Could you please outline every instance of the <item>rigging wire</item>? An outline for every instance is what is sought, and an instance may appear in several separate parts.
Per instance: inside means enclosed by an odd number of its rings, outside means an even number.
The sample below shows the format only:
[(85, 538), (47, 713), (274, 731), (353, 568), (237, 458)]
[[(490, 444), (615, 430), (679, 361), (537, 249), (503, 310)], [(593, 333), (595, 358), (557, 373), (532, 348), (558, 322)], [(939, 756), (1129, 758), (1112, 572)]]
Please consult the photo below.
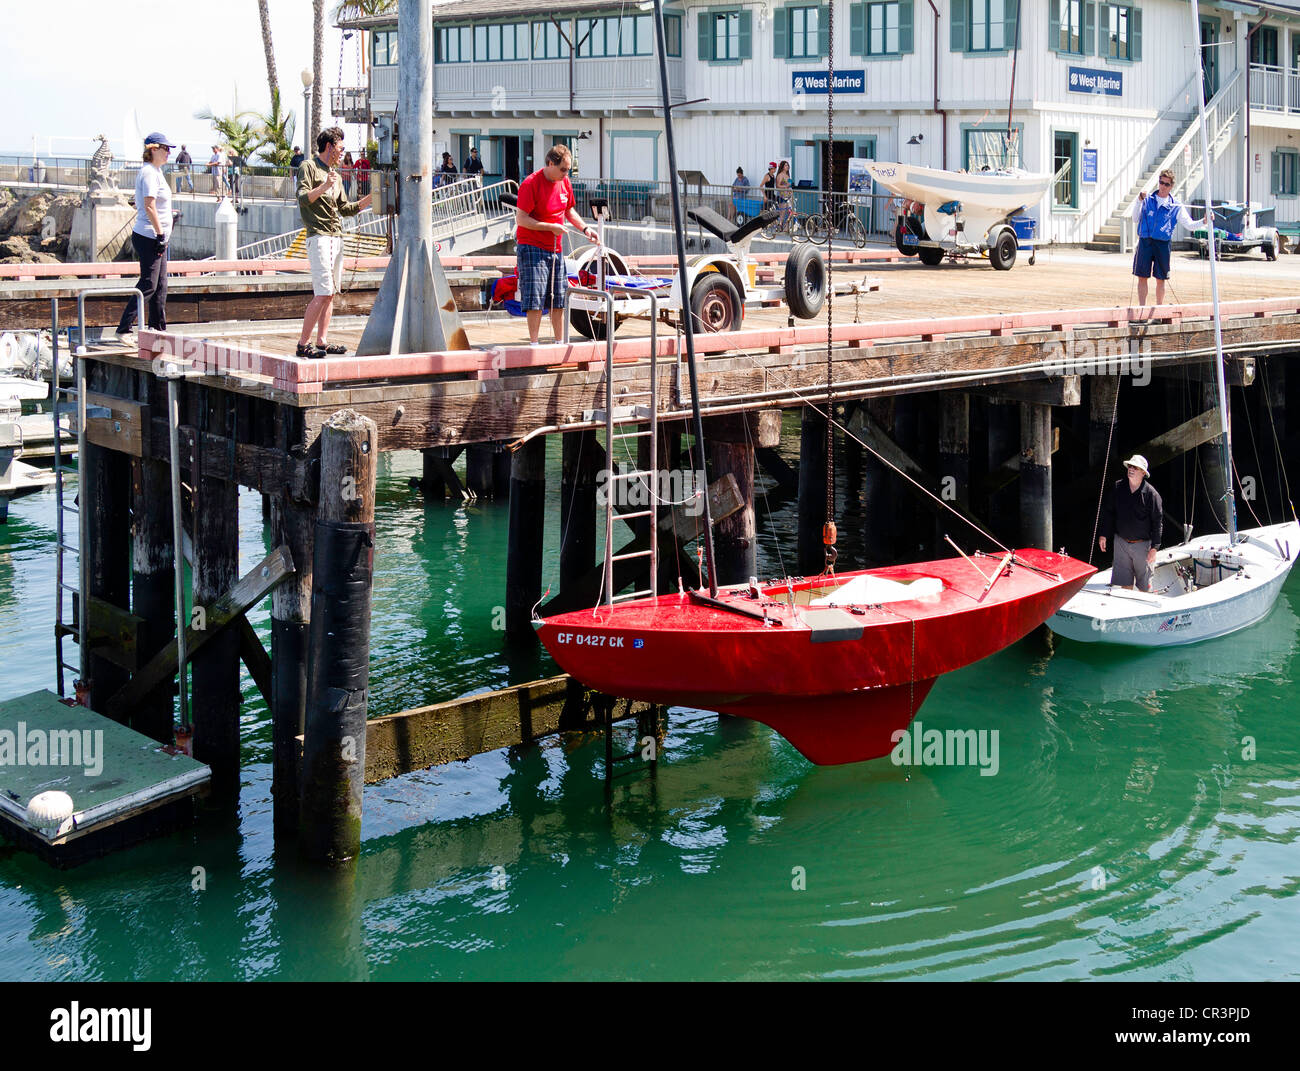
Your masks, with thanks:
[(1107, 468), (1110, 461), (1114, 430), (1117, 422), (1118, 402), (1122, 377), (1116, 377), (1115, 392), (1106, 450), (1103, 458), (1101, 483), (1092, 537), (1089, 547), (1088, 564), (1092, 565), (1092, 559), (1097, 541), (1101, 510), (1106, 488), (1107, 476)]

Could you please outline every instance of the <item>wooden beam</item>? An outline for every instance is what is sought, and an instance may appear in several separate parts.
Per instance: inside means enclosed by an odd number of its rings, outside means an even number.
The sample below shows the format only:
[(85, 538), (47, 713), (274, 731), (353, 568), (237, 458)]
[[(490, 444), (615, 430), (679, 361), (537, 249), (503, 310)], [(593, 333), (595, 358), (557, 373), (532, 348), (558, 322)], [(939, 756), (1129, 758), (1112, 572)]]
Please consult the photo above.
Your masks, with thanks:
[(1153, 468), (1166, 463), (1186, 452), (1216, 438), (1221, 432), (1220, 414), (1214, 409), (1205, 411), (1188, 421), (1141, 445), (1131, 452), (1141, 454), (1147, 458), (1149, 465)]
[(272, 674), (272, 661), (252, 626), (248, 621), (246, 614), (240, 614), (235, 623), (239, 631), (239, 649), (241, 658), (270, 709), (273, 699)]
[(136, 457), (144, 457), (145, 441), (148, 433), (150, 417), (150, 406), (146, 403), (122, 399), (98, 392), (87, 392), (87, 405), (111, 409), (110, 415), (101, 417), (88, 417), (86, 423), (86, 438), (89, 443)]
[[(192, 655), (262, 599), (282, 581), (295, 571), (288, 547), (281, 546), (272, 552), (207, 609), (205, 629), (186, 628), (187, 654)], [(131, 710), (137, 702), (153, 688), (177, 675), (176, 646), (170, 643), (144, 666), (125, 686), (112, 696), (108, 703), (109, 717)]]
[[(982, 494), (992, 494), (1008, 485), (1020, 475), (1022, 464), (1022, 452), (1017, 452), (999, 465), (987, 475), (981, 485), (980, 490)], [(1051, 451), (1054, 455), (1060, 448), (1060, 428), (1055, 426), (1052, 430), (1051, 439)]]
[(798, 493), (798, 474), (780, 455), (774, 447), (758, 447), (755, 452), (756, 461), (765, 473), (776, 481), (781, 493), (792, 496)]
[(1011, 383), (996, 387), (978, 388), (970, 392), (1004, 402), (1018, 402), (1056, 406), (1078, 406), (1082, 402), (1081, 377), (1077, 375), (1068, 375), (1039, 380)]
[[(1217, 370), (1213, 361), (1208, 359), (1180, 364), (1176, 367), (1157, 367), (1152, 370), (1154, 374), (1163, 378), (1185, 379), (1202, 384), (1213, 384), (1217, 382)], [(1227, 356), (1225, 360), (1225, 378), (1227, 386), (1250, 386), (1254, 381), (1256, 369), (1255, 359), (1251, 357), (1242, 357)]]
[[(529, 742), (559, 731), (569, 690), (567, 677), (560, 676), (415, 709), (366, 722), (365, 761), (365, 783), (374, 783), (402, 774), (455, 761), (463, 761), (481, 753)], [(651, 705), (638, 702), (615, 707), (614, 720), (636, 717)]]

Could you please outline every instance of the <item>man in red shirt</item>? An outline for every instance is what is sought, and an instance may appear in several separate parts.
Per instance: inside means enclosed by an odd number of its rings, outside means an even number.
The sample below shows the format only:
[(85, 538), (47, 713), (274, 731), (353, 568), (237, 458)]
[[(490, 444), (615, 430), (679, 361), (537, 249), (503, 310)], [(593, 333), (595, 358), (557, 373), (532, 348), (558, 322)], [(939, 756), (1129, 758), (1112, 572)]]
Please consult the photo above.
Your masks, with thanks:
[(520, 184), (516, 214), (517, 271), (519, 302), (525, 311), (531, 344), (537, 345), (543, 311), (549, 311), (555, 339), (559, 340), (562, 334), (564, 297), (567, 279), (562, 250), (562, 238), (567, 223), (594, 241), (598, 232), (585, 224), (576, 209), (573, 190), (568, 177), (573, 162), (570, 151), (565, 145), (555, 145), (547, 153), (544, 167), (530, 175)]

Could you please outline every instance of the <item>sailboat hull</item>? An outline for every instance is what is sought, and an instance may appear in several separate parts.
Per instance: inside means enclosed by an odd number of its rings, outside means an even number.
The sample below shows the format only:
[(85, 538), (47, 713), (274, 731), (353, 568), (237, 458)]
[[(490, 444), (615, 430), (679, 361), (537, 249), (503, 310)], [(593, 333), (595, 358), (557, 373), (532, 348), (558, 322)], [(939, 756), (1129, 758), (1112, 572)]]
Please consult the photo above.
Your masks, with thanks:
[(1160, 551), (1155, 570), (1174, 561), (1212, 563), (1216, 557), (1231, 564), (1231, 575), (1190, 591), (1184, 586), (1149, 593), (1110, 588), (1111, 570), (1101, 572), (1047, 622), (1055, 633), (1079, 642), (1144, 647), (1180, 646), (1224, 636), (1257, 623), (1270, 613), (1300, 550), (1300, 525), (1293, 522), (1239, 532), (1239, 543), (1229, 547), (1227, 535), (1207, 536)]
[[(564, 670), (590, 688), (613, 695), (721, 711), (767, 723), (815, 763), (828, 765), (860, 761), (889, 753), (892, 733), (907, 726), (938, 677), (1001, 650), (1036, 628), (1082, 587), (1094, 569), (1072, 558), (1032, 549), (1015, 552), (1020, 560), (1037, 568), (1014, 564), (984, 591), (1003, 559), (985, 555), (975, 564), (960, 558), (842, 574), (834, 578), (767, 585), (751, 596), (745, 588), (722, 589), (715, 603), (687, 594), (649, 598), (550, 617), (537, 625), (539, 638)], [(875, 584), (858, 603), (847, 585), (860, 577)], [(815, 605), (819, 599), (835, 599), (842, 588), (841, 605)]]

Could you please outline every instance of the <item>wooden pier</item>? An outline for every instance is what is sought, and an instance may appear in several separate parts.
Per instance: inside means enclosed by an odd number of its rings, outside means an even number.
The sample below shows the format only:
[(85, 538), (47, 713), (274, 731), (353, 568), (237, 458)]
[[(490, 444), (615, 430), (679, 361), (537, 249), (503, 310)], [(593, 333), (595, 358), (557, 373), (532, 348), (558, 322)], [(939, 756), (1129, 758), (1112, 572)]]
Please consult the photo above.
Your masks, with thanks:
[[(197, 603), (208, 609), (207, 632), (193, 653), (195, 756), (211, 768), (214, 794), (238, 786), (240, 660), (266, 691), (273, 716), (276, 835), (295, 836), (313, 858), (339, 860), (357, 854), (362, 783), (570, 729), (593, 729), (626, 715), (651, 728), (662, 713), (618, 706), (563, 678), (366, 721), (375, 459), (380, 451), (421, 450), (425, 473), (412, 499), (510, 496), (506, 605), (509, 641), (532, 642), (529, 616), (539, 600), (542, 548), (558, 521), (544, 512), (547, 449), (563, 455), (566, 544), (554, 607), (590, 604), (599, 474), (610, 463), (595, 431), (603, 426), (605, 342), (523, 345), (522, 321), (494, 314), (465, 318), (473, 349), (383, 357), (295, 358), (297, 320), (185, 324), (165, 333), (141, 331), (137, 350), (90, 347), (85, 355), (91, 392), (112, 414), (90, 422), (83, 492), (94, 556), (90, 597), (118, 612), (138, 648), (129, 664), (100, 648), (92, 665), (90, 705), (161, 740), (170, 734), (171, 693), (165, 653), (173, 639), (167, 375), (181, 374), (179, 440)], [(846, 505), (871, 532), (870, 551), (883, 559), (944, 556), (943, 534), (975, 546), (970, 530), (936, 518), (886, 466), (897, 467), (1009, 543), (1087, 552), (1098, 489), (1128, 452), (1144, 452), (1158, 468), (1210, 441), (1217, 432), (1201, 389), (1214, 348), (1211, 310), (1189, 260), (1174, 269), (1184, 302), (1156, 308), (1129, 307), (1127, 265), (1114, 257), (1040, 257), (1038, 265), (1000, 274), (977, 262), (931, 270), (893, 258), (835, 265), (839, 278), (870, 272), (881, 290), (836, 298), (831, 333), (837, 421), (870, 449), (842, 436), (835, 455), (851, 491)], [(722, 580), (744, 580), (754, 570), (756, 468), (799, 499), (799, 571), (820, 570), (825, 481), (826, 321), (791, 322), (784, 307), (748, 311), (742, 330), (696, 338), (712, 493), (719, 496), (718, 569)], [(1300, 277), (1252, 266), (1235, 275), (1228, 265), (1223, 282), (1223, 329), (1236, 419), (1253, 419), (1295, 459), (1297, 436), (1286, 426), (1287, 358), (1300, 349)], [(264, 494), (277, 561), (254, 587), (272, 593), (272, 651), (264, 651), (242, 617), (235, 506), (238, 485)], [(657, 344), (659, 417), (668, 446), (659, 466), (679, 468), (689, 409), (680, 338), (661, 327)], [(647, 391), (650, 345), (646, 324), (631, 320), (614, 342), (614, 401)], [(776, 454), (783, 410), (802, 414), (798, 472)], [(454, 292), (468, 296), (504, 265), (463, 263), (447, 272)], [(355, 345), (365, 321), (336, 318), (330, 339)], [(1195, 505), (1170, 485), (1165, 502), (1173, 524)], [(1226, 474), (1203, 465), (1204, 498), (1221, 497)], [(102, 303), (98, 323), (115, 322), (121, 298)], [(1261, 472), (1241, 472), (1275, 487), (1277, 470), (1261, 460)], [(645, 538), (630, 521), (620, 540)], [(465, 452), (464, 481), (452, 465)]]

